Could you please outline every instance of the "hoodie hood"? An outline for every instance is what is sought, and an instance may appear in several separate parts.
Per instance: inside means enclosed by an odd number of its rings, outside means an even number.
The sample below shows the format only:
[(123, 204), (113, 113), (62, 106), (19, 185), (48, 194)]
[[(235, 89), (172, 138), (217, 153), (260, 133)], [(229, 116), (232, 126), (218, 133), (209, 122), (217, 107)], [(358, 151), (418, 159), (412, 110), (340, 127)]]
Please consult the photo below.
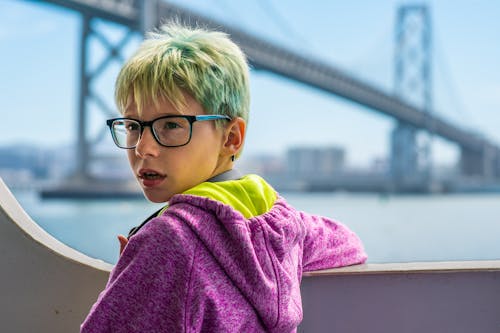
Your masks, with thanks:
[(212, 182), (208, 181), (200, 184), (184, 192), (186, 194), (200, 196), (212, 199), (223, 203), (232, 207), (247, 218), (249, 218), (263, 214), (271, 209), (277, 197), (275, 190), (263, 179), (256, 175), (248, 175), (236, 180), (230, 180), (219, 182)]

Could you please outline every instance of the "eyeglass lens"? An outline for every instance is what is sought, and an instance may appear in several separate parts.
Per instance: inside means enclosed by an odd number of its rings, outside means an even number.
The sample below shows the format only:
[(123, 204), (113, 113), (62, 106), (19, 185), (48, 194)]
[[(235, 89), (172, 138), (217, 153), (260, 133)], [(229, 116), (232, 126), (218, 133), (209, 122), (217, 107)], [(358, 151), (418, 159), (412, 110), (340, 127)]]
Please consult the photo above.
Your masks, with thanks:
[[(154, 121), (152, 125), (153, 134), (159, 143), (165, 146), (181, 146), (186, 144), (189, 142), (191, 131), (191, 125), (188, 119), (181, 117), (171, 117), (167, 118), (161, 118)], [(141, 136), (141, 124), (135, 120), (127, 119), (121, 119), (113, 122), (112, 127), (113, 136), (117, 145), (123, 148), (134, 148), (138, 143)]]

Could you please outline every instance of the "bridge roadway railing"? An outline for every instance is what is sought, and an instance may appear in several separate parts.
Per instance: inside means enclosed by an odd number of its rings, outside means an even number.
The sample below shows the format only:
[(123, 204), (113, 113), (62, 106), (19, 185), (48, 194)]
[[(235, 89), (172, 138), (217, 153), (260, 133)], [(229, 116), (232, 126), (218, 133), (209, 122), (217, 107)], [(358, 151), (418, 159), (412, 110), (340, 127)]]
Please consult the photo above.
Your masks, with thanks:
[[(454, 262), (369, 264), (315, 272), (305, 274), (301, 288), (304, 316), (298, 332), (443, 332), (466, 333), (474, 332), (491, 333), (500, 331), (500, 261), (473, 261), (469, 262)], [(78, 332), (80, 325), (105, 284), (112, 266), (100, 260), (90, 258), (59, 242), (38, 226), (23, 209), (0, 178), (0, 264), (2, 271), (0, 278), (0, 320), (3, 332), (47, 332), (56, 333)]]
[[(157, 26), (162, 22), (170, 18), (176, 17), (180, 21), (215, 28), (227, 32), (242, 48), (255, 69), (265, 70), (341, 97), (409, 124), (417, 128), (424, 129), (457, 144), (464, 150), (481, 153), (485, 150), (485, 146), (492, 145), (485, 139), (475, 134), (460, 128), (435, 115), (435, 111), (430, 115), (398, 98), (347, 74), (332, 65), (288, 49), (283, 48), (263, 39), (249, 34), (240, 29), (226, 25), (165, 1), (154, 0), (42, 0), (46, 2), (76, 10), (88, 15), (116, 22), (142, 32)], [(496, 148), (500, 154), (500, 148)]]

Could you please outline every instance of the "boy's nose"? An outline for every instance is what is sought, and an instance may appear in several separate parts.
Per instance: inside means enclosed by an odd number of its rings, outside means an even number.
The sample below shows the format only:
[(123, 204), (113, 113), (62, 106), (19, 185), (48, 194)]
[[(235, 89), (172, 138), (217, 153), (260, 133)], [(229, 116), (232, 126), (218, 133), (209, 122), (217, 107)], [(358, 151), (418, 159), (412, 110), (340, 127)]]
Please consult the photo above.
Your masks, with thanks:
[(135, 148), (136, 155), (139, 157), (144, 158), (147, 156), (157, 157), (159, 153), (160, 147), (153, 135), (151, 128), (144, 128), (139, 140)]

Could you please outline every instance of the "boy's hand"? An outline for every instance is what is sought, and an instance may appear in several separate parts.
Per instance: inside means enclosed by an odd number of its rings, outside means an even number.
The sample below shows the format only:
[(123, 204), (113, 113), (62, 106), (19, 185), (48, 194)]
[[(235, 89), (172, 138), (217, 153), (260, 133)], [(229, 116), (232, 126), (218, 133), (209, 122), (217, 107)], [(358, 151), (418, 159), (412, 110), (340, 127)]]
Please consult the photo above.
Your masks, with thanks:
[(120, 252), (119, 250), (120, 255), (121, 255), (124, 249), (128, 242), (128, 238), (123, 235), (118, 235), (118, 239), (120, 244)]

